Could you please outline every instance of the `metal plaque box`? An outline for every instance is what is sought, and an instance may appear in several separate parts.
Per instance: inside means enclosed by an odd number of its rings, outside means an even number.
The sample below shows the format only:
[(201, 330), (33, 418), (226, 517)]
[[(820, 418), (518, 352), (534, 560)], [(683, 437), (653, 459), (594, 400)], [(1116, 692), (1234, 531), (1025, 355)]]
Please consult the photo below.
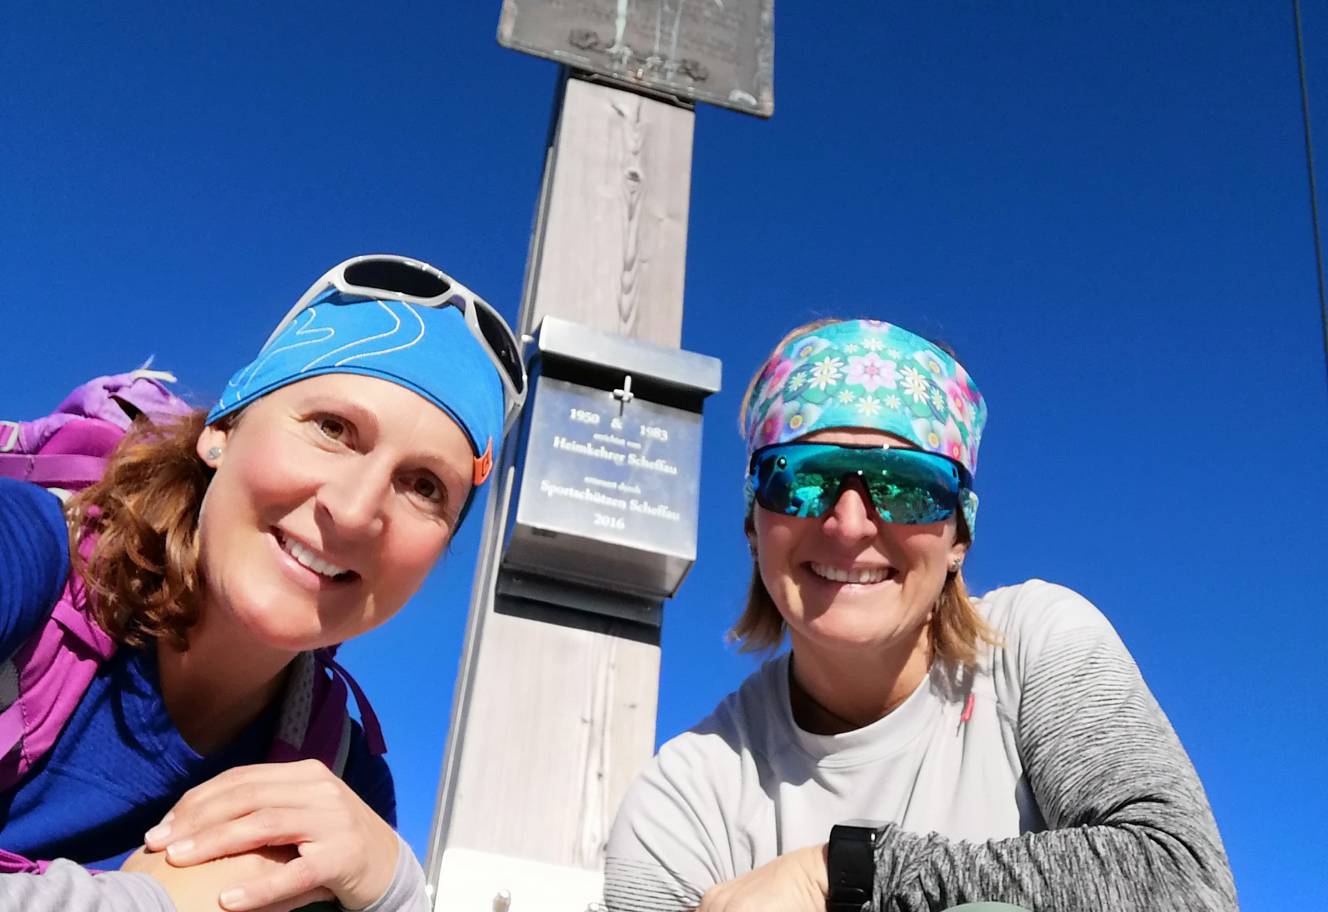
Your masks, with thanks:
[(516, 505), (502, 568), (651, 599), (672, 597), (695, 560), (701, 456), (701, 400), (719, 387), (718, 359), (644, 343), (547, 316), (538, 335), (539, 355), (525, 416)]
[(621, 82), (766, 117), (773, 114), (773, 0), (522, 0), (504, 0), (497, 40), (506, 47), (547, 58)]

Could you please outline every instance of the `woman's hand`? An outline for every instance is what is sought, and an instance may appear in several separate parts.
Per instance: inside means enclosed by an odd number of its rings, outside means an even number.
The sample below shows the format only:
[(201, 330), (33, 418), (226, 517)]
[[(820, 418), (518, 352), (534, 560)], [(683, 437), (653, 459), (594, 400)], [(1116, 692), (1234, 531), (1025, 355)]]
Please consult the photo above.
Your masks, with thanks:
[(164, 851), (171, 866), (184, 867), (265, 847), (292, 846), (298, 854), (274, 871), (231, 884), (220, 892), (220, 906), (234, 912), (245, 912), (295, 900), (296, 905), (334, 897), (346, 909), (362, 909), (377, 900), (388, 888), (396, 866), (399, 847), (397, 834), (346, 785), (317, 760), (235, 767), (187, 792), (161, 822), (144, 836), (148, 851)]
[(750, 872), (706, 891), (696, 912), (824, 912), (828, 896), (827, 847), (822, 844), (789, 852)]
[[(225, 889), (235, 883), (253, 879), (276, 872), (285, 863), (297, 856), (296, 851), (290, 847), (262, 849), (185, 868), (171, 866), (162, 852), (150, 853), (141, 848), (127, 859), (120, 870), (125, 872), (147, 874), (159, 882), (178, 912), (219, 912), (218, 896)], [(293, 910), (310, 908), (301, 898), (267, 907), (263, 912), (289, 912)]]

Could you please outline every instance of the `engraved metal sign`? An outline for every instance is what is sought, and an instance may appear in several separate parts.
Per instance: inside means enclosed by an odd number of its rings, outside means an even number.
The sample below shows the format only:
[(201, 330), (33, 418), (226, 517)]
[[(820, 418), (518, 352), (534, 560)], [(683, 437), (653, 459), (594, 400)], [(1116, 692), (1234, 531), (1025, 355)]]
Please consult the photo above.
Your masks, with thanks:
[(643, 596), (661, 598), (672, 596), (695, 559), (701, 449), (701, 415), (636, 398), (623, 402), (608, 391), (543, 376), (534, 388), (517, 511), (504, 565), (603, 587), (616, 587)]
[(506, 47), (547, 58), (621, 82), (769, 118), (773, 112), (773, 0), (504, 0), (497, 40)]

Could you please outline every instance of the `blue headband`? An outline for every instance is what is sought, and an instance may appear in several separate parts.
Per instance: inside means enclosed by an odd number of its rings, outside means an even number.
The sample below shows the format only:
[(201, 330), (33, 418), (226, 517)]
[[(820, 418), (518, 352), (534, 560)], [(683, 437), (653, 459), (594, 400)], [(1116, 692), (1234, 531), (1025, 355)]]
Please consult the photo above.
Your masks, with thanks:
[(496, 443), (501, 439), (504, 414), (504, 392), (497, 370), (466, 325), (461, 311), (455, 307), (426, 307), (398, 301), (350, 298), (333, 289), (317, 298), (259, 352), (255, 360), (233, 375), (220, 399), (206, 417), (210, 425), (274, 390), (310, 377), (334, 373), (347, 373), (382, 378), (415, 392), (448, 414), (468, 437), (476, 458), (473, 486), (478, 487), (488, 475)]

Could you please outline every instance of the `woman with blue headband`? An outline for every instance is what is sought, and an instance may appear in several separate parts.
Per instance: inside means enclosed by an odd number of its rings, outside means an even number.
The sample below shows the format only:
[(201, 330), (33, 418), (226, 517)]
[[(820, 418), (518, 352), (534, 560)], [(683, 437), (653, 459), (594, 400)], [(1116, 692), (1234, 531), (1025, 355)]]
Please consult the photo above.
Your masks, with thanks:
[(746, 650), (774, 648), (788, 635), (790, 650), (768, 662), (694, 728), (665, 744), (625, 797), (609, 841), (605, 891), (609, 909), (799, 912), (1013, 907), (1071, 912), (1236, 909), (1235, 889), (1218, 831), (1196, 772), (1123, 645), (1101, 613), (1071, 590), (1035, 579), (971, 599), (961, 569), (973, 537), (978, 502), (974, 479), (987, 405), (968, 373), (949, 352), (891, 323), (852, 320), (809, 323), (781, 341), (749, 387), (742, 412), (748, 453), (746, 530), (755, 563), (747, 607), (731, 632)]
[[(328, 649), (384, 623), (402, 608), (448, 545), (490, 471), (505, 425), (525, 395), (525, 376), (510, 329), (486, 303), (430, 265), (399, 257), (371, 256), (348, 260), (323, 275), (287, 315), (253, 361), (233, 375), (216, 406), (167, 425), (135, 425), (114, 452), (102, 478), (65, 504), (35, 485), (0, 479), (0, 656), (10, 655), (42, 623), (66, 581), (78, 593), (76, 617), (109, 646), (54, 744), (4, 796), (0, 811), (0, 862), (59, 858), (44, 873), (0, 876), (0, 907), (36, 910), (215, 908), (234, 910), (290, 908), (321, 900), (377, 912), (426, 908), (422, 870), (395, 830), (395, 797), (376, 725), (361, 703), (363, 726), (333, 715), (329, 757), (290, 762), (311, 754), (291, 732), (327, 728), (328, 689), (346, 688)], [(146, 843), (121, 872), (90, 878), (78, 865), (115, 857)]]

